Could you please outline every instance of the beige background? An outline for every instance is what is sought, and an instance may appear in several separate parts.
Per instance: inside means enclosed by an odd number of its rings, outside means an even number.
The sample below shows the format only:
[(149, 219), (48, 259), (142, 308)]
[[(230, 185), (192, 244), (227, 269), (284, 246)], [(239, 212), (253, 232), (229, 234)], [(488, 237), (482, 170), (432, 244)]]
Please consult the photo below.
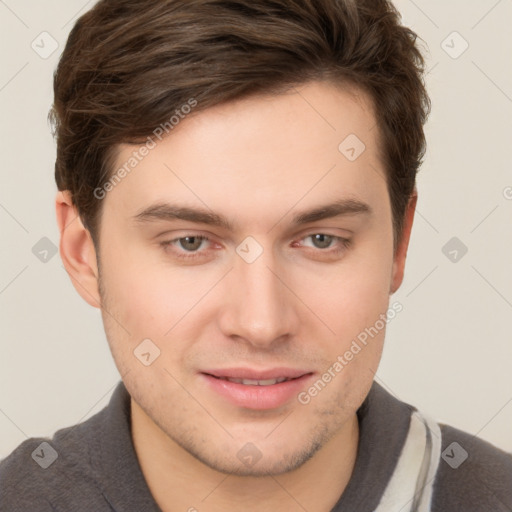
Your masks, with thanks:
[[(406, 22), (421, 35), (429, 50), (428, 86), (434, 106), (427, 130), (429, 150), (418, 180), (420, 196), (403, 288), (391, 299), (402, 302), (404, 309), (389, 325), (383, 361), (376, 379), (399, 398), (414, 404), (435, 418), (482, 437), (512, 452), (512, 173), (510, 151), (512, 140), (512, 34), (510, 28), (512, 4), (511, 0), (457, 0), (445, 1), (401, 0), (396, 3)], [(2, 237), (0, 285), (1, 328), (0, 373), (0, 458), (28, 437), (51, 435), (56, 429), (83, 421), (105, 406), (119, 377), (106, 342), (99, 312), (87, 305), (75, 292), (57, 254), (48, 253), (46, 263), (35, 257), (51, 243), (58, 246), (58, 233), (55, 221), (53, 171), (55, 148), (45, 119), (52, 100), (52, 74), (74, 19), (93, 4), (75, 0), (31, 1), (9, 0), (0, 1), (0, 24), (2, 63), (0, 70), (1, 152), (0, 222)], [(454, 236), (469, 249), (453, 263), (443, 252), (443, 247)], [(53, 39), (59, 47), (48, 57)], [(453, 259), (453, 247), (444, 250)]]

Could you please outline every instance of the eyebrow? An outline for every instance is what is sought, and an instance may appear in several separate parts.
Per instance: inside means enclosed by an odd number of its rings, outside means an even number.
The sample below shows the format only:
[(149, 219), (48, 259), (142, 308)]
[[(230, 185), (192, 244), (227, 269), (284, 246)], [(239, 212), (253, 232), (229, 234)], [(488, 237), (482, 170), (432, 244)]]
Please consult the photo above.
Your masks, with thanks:
[[(137, 223), (143, 223), (155, 221), (164, 221), (181, 220), (210, 225), (223, 228), (229, 231), (234, 231), (234, 225), (225, 217), (214, 212), (199, 208), (194, 208), (166, 203), (157, 203), (144, 209), (133, 217)], [(366, 203), (356, 199), (341, 199), (334, 202), (301, 212), (295, 214), (292, 219), (292, 225), (297, 226), (331, 218), (342, 216), (359, 215), (371, 215), (372, 211), (371, 207)]]

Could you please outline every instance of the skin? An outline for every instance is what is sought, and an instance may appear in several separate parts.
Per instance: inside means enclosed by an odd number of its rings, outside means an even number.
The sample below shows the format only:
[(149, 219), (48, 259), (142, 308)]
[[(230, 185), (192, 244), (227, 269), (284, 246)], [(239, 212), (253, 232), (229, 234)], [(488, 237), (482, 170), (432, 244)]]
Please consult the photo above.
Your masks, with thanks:
[[(71, 201), (69, 192), (58, 192), (56, 206), (61, 235), (60, 252), (66, 268), (79, 294), (92, 306), (101, 308), (106, 334), (116, 364), (131, 397), (132, 440), (148, 486), (162, 510), (230, 511), (287, 510), (330, 511), (344, 490), (354, 467), (359, 434), (356, 412), (369, 391), (381, 357), (385, 332), (384, 328), (305, 406), (295, 398), (276, 408), (259, 411), (235, 405), (205, 385), (200, 373), (204, 369), (235, 367), (263, 369), (281, 366), (306, 369), (314, 374), (303, 388), (307, 390), (350, 346), (359, 333), (376, 322), (389, 306), (389, 298), (401, 285), (416, 201), (416, 192), (410, 199), (401, 243), (394, 254), (391, 208), (379, 148), (371, 101), (362, 92), (313, 81), (282, 95), (251, 97), (189, 115), (104, 198), (98, 254)], [(134, 216), (156, 202), (174, 203), (221, 213), (235, 225), (233, 230), (181, 220), (135, 221)], [(368, 204), (372, 212), (325, 219), (298, 226), (291, 223), (295, 214), (348, 197)], [(160, 349), (160, 356), (148, 367), (133, 355), (135, 348), (147, 337)], [(367, 147), (352, 163), (337, 148), (349, 134), (355, 134)], [(264, 251), (253, 263), (246, 263), (235, 250), (247, 236), (252, 236)], [(244, 465), (236, 454), (248, 441), (256, 446), (262, 458), (252, 466)], [(138, 146), (121, 145), (117, 161), (120, 167)], [(205, 235), (211, 240), (194, 245), (182, 237)], [(197, 259), (179, 259), (193, 245)], [(314, 235), (323, 234), (334, 236), (322, 245)], [(345, 249), (336, 237), (352, 240)], [(160, 243), (182, 238), (167, 247)]]

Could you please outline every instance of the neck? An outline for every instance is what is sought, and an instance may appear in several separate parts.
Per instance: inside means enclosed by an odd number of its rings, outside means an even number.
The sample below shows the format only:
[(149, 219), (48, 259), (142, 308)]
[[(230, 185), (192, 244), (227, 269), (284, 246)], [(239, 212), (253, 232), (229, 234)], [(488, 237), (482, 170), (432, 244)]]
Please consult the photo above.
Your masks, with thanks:
[(207, 466), (191, 455), (163, 432), (132, 399), (131, 404), (131, 421), (132, 437), (137, 457), (151, 494), (163, 512), (181, 510), (193, 512), (227, 512), (243, 510), (247, 512), (274, 510), (325, 512), (331, 511), (348, 484), (355, 463), (359, 436), (358, 420), (355, 414), (340, 430), (337, 435), (330, 440), (309, 460), (296, 470), (284, 474), (261, 477), (249, 477), (223, 474)]

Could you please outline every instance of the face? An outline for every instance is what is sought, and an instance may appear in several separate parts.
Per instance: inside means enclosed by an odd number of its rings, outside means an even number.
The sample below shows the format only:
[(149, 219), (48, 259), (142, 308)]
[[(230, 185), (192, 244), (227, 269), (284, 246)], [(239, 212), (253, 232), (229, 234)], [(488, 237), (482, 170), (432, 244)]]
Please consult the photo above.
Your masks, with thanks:
[[(374, 115), (368, 100), (362, 93), (344, 91), (329, 84), (314, 82), (278, 96), (254, 97), (189, 115), (160, 142), (104, 198), (100, 235), (100, 288), (105, 329), (113, 356), (137, 410), (160, 428), (169, 440), (212, 468), (225, 472), (250, 475), (277, 474), (297, 468), (344, 430), (369, 391), (381, 354), (384, 335), (382, 316), (387, 310), (395, 276), (391, 207), (378, 150)], [(381, 329), (357, 350), (353, 343), (367, 328), (378, 325)], [(121, 146), (116, 167), (122, 167), (140, 146)], [(260, 458), (257, 464), (246, 463), (252, 458)]]

